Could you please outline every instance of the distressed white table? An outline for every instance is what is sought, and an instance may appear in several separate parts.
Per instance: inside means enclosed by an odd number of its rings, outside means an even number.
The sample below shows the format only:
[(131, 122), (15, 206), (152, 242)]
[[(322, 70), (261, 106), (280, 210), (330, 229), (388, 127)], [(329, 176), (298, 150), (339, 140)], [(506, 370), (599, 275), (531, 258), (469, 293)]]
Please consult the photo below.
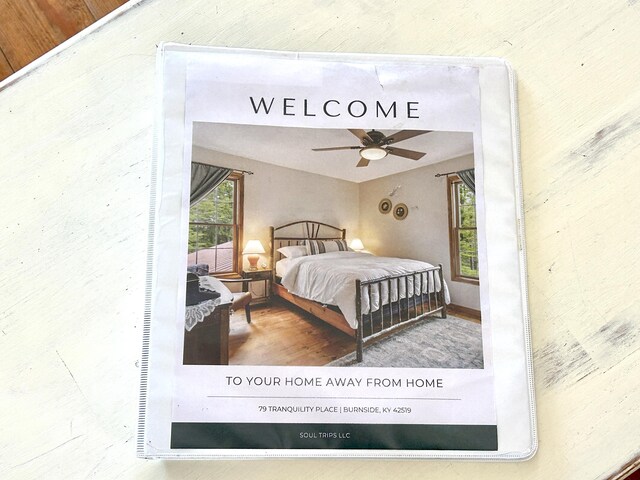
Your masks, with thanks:
[[(621, 476), (640, 461), (640, 253), (640, 194), (639, 0), (585, 1), (575, 5), (548, 0), (471, 2), (271, 1), (146, 0), (119, 10), (97, 26), (6, 81), (0, 89), (0, 303), (1, 397), (0, 475), (4, 478), (240, 478), (378, 478), (595, 479)], [(439, 461), (337, 461), (167, 462), (138, 460), (134, 458), (137, 409), (153, 111), (155, 45), (162, 40), (212, 45), (293, 50), (501, 56), (511, 60), (519, 76), (522, 152), (540, 442), (539, 454), (530, 462), (515, 464), (480, 464)]]

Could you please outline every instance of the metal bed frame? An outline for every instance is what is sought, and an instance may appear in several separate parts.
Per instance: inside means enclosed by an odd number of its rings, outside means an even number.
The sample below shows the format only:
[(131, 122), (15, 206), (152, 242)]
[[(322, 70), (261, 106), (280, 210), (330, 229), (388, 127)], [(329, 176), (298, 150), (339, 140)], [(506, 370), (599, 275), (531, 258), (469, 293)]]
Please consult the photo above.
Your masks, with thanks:
[[(277, 250), (283, 246), (302, 245), (308, 240), (337, 240), (346, 238), (346, 230), (321, 222), (302, 220), (270, 228), (271, 238), (270, 246), (271, 254), (271, 266), (273, 273), (273, 293), (296, 305), (354, 338), (357, 362), (362, 362), (364, 346), (438, 312), (442, 318), (446, 318), (447, 308), (444, 296), (444, 282), (442, 264), (437, 266), (402, 275), (386, 276), (370, 280), (356, 280), (355, 288), (356, 296), (356, 316), (358, 323), (356, 330), (350, 327), (343, 315), (335, 309), (311, 300), (302, 298), (292, 294), (279, 284), (275, 269), (275, 263), (283, 257)], [(373, 311), (363, 312), (363, 299), (366, 294), (369, 305), (372, 305), (372, 291), (383, 292), (383, 285), (387, 287), (388, 301)], [(436, 292), (436, 274), (440, 282), (440, 290)], [(400, 298), (401, 286), (404, 286), (405, 298)], [(392, 287), (397, 293), (397, 298), (392, 300)]]

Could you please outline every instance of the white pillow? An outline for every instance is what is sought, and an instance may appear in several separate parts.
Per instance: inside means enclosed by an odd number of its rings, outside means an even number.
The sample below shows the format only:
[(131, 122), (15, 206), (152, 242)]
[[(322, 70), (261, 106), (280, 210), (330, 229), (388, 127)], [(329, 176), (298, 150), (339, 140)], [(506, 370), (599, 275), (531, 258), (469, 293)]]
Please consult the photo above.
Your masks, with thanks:
[(285, 257), (290, 258), (295, 258), (307, 255), (307, 251), (306, 246), (302, 245), (294, 245), (282, 247), (276, 250), (280, 253)]

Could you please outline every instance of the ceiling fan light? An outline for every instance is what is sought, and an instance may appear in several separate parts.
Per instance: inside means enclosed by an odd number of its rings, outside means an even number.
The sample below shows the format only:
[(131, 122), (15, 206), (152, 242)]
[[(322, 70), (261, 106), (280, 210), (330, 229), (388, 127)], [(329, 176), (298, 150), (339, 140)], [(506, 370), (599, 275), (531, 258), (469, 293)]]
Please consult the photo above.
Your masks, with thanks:
[(360, 150), (360, 155), (364, 158), (368, 160), (379, 160), (387, 156), (388, 153), (386, 149), (376, 146), (372, 146), (370, 147), (365, 147)]

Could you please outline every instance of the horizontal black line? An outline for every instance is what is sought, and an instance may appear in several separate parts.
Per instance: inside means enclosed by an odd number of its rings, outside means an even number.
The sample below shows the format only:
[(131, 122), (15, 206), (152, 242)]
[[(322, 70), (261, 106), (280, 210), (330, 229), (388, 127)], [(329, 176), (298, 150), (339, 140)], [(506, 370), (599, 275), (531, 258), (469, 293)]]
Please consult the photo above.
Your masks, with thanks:
[(445, 400), (456, 401), (463, 400), (460, 398), (449, 398), (427, 397), (344, 397), (322, 396), (245, 396), (239, 395), (235, 396), (231, 395), (208, 395), (207, 398), (247, 398), (270, 399), (332, 399), (355, 400)]

